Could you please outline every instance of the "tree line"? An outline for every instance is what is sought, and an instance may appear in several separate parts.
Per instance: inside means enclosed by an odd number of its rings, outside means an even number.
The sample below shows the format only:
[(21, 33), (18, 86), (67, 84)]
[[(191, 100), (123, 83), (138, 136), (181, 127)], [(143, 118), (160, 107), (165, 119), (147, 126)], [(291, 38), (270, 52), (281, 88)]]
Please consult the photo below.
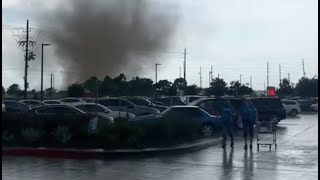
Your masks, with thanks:
[[(77, 82), (68, 86), (67, 92), (68, 96), (75, 97), (79, 97), (90, 96), (94, 97), (98, 94), (99, 97), (106, 96), (144, 96), (151, 97), (185, 95), (202, 95), (211, 96), (209, 95), (220, 96), (228, 95), (233, 96), (240, 96), (253, 94), (254, 92), (251, 88), (244, 84), (242, 84), (238, 81), (232, 81), (229, 85), (221, 78), (213, 78), (209, 88), (200, 88), (194, 84), (190, 85), (182, 78), (178, 78), (171, 82), (167, 80), (161, 80), (155, 84), (150, 78), (133, 77), (130, 81), (124, 74), (120, 74), (114, 77), (107, 76), (101, 80), (94, 76), (82, 83)], [(277, 95), (281, 97), (289, 96), (314, 97), (318, 97), (318, 79), (314, 77), (315, 78), (301, 78), (297, 84), (290, 83), (287, 79), (283, 79), (277, 90)], [(18, 84), (13, 84), (5, 91), (4, 87), (2, 87), (2, 95), (18, 96), (23, 94)], [(45, 90), (44, 94), (51, 94), (58, 93), (49, 88)], [(39, 93), (32, 89), (32, 92), (36, 95)]]

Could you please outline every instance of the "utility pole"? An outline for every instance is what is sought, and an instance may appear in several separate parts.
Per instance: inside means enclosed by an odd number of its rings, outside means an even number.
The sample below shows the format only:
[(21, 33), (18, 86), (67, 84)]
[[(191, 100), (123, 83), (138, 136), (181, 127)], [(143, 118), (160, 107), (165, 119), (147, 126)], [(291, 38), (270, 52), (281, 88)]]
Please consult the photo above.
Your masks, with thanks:
[(210, 84), (213, 78), (212, 73), (213, 75), (212, 64), (211, 66), (211, 71), (209, 71), (209, 87), (210, 85)]
[(290, 73), (288, 73), (288, 80), (290, 84)]
[[(162, 65), (157, 63), (155, 65), (155, 84), (157, 84), (157, 66), (160, 65)], [(157, 87), (155, 93), (156, 99), (157, 97)]]
[(218, 73), (218, 77), (219, 79), (219, 75)]
[(27, 97), (27, 93), (28, 83), (27, 79), (28, 71), (28, 52), (29, 36), (29, 21), (27, 20), (26, 38), (26, 43), (25, 58), (25, 70), (24, 85), (24, 98), (26, 101)]
[(281, 64), (279, 64), (279, 86), (281, 86)]
[(303, 73), (303, 77), (305, 78), (306, 73), (305, 72), (304, 59), (302, 59)]
[(269, 87), (269, 62), (267, 60), (267, 87)]
[(53, 88), (53, 74), (51, 72), (51, 80), (50, 89), (52, 92)]
[(242, 75), (241, 73), (240, 76), (240, 84), (241, 86)]
[(157, 66), (160, 65), (162, 65), (157, 63), (155, 65), (155, 84), (157, 84)]
[[(46, 44), (42, 43), (41, 50), (42, 53), (41, 58), (41, 93), (40, 96), (41, 94), (40, 98), (42, 102), (43, 100), (43, 53), (44, 55), (43, 50), (44, 46), (48, 46), (51, 44)], [(52, 85), (52, 75), (51, 77), (51, 87)]]
[(252, 90), (252, 76), (250, 74), (250, 87)]
[(200, 79), (200, 88), (202, 88), (202, 79), (201, 66), (200, 68), (200, 73), (199, 71)]
[(184, 48), (184, 80), (186, 80), (186, 48)]
[(179, 69), (180, 71), (179, 76), (181, 79), (181, 67), (180, 65)]
[(209, 70), (209, 86), (210, 88), (211, 78), (211, 72)]

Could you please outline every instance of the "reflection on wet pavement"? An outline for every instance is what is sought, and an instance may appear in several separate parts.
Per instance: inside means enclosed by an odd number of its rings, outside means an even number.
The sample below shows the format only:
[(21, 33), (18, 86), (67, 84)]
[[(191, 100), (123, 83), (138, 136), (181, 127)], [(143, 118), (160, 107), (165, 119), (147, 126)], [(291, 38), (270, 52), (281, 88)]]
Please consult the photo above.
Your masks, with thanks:
[(200, 179), (221, 179), (225, 180), (242, 179), (276, 180), (297, 179), (301, 180), (316, 179), (318, 175), (318, 137), (315, 135), (318, 134), (318, 115), (301, 115), (301, 118), (287, 119), (280, 123), (278, 127), (278, 146), (277, 150), (269, 151), (269, 148), (260, 148), (259, 153), (254, 145), (252, 151), (243, 149), (244, 142), (239, 131), (240, 136), (235, 139), (235, 146), (233, 150), (229, 146), (224, 150), (219, 145), (199, 151), (179, 154), (169, 154), (163, 155), (114, 159), (107, 159), (99, 160), (95, 159), (87, 160), (63, 159), (56, 159), (29, 157), (2, 156), (2, 179), (7, 180), (13, 179), (36, 180), (44, 179), (49, 180), (61, 180), (65, 179), (82, 180), (129, 179), (173, 179), (189, 180)]

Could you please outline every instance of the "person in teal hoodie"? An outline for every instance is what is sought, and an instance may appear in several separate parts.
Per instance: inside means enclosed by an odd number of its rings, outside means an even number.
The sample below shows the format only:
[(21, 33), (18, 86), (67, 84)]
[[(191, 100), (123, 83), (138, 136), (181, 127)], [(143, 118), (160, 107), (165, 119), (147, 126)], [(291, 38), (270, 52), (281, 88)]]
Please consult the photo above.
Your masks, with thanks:
[(249, 133), (250, 139), (250, 149), (252, 149), (253, 133), (253, 127), (255, 123), (256, 117), (256, 110), (252, 104), (250, 106), (250, 102), (246, 99), (243, 99), (242, 106), (240, 110), (240, 115), (242, 120), (243, 126), (243, 134), (245, 142), (245, 144), (244, 149), (247, 150), (247, 137)]
[(223, 106), (221, 110), (221, 117), (223, 129), (223, 143), (222, 148), (224, 148), (226, 147), (226, 143), (227, 135), (229, 135), (231, 142), (231, 147), (232, 149), (234, 144), (233, 141), (233, 134), (232, 129), (233, 125), (232, 124), (234, 111), (232, 106), (231, 105), (229, 101), (226, 101), (223, 105)]

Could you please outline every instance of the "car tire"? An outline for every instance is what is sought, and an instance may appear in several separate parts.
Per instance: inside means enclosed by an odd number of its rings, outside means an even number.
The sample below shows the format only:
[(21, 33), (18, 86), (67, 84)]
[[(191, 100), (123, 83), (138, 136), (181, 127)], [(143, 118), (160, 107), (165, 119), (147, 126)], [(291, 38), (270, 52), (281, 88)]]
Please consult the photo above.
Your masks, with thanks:
[(298, 112), (296, 109), (292, 109), (294, 110), (291, 110), (290, 115), (293, 116), (297, 116)]
[(201, 134), (206, 137), (209, 137), (213, 135), (214, 131), (214, 127), (210, 124), (204, 124), (201, 129)]

